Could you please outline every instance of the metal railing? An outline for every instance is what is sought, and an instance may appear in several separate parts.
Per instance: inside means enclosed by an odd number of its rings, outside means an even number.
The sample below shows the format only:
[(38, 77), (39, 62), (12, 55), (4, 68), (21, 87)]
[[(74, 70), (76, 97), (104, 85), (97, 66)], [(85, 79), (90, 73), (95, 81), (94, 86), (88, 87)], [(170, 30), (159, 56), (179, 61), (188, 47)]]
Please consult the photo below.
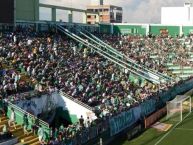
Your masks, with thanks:
[[(174, 80), (173, 78), (159, 72), (155, 72), (154, 70), (148, 69), (147, 70), (146, 66), (140, 64), (140, 65), (136, 63), (135, 62), (135, 61), (131, 59), (127, 56), (118, 51), (114, 48), (103, 41), (89, 32), (85, 30), (83, 30), (87, 33), (93, 38), (100, 43), (104, 45), (102, 45), (103, 47), (105, 46), (110, 49), (109, 50), (113, 51), (112, 50), (116, 53), (120, 55), (124, 56), (124, 58), (126, 58), (129, 63), (133, 64), (133, 65), (142, 69), (150, 73), (159, 77), (163, 79), (170, 80)], [(90, 38), (89, 35), (88, 38)]]
[[(104, 43), (104, 41), (101, 45), (101, 43), (95, 40), (84, 33), (80, 31), (79, 32), (88, 39), (92, 41), (93, 44), (93, 42), (98, 45), (104, 49), (106, 49), (106, 50), (111, 52), (113, 54), (111, 55), (118, 56), (116, 57), (122, 60), (127, 62), (125, 63), (128, 63), (129, 67), (130, 67), (141, 73), (141, 72), (148, 76), (150, 76), (152, 78), (156, 78), (158, 80), (160, 79), (160, 75), (159, 77), (156, 73), (149, 71), (151, 70), (144, 69), (144, 68), (140, 66), (132, 60), (130, 59), (128, 59), (128, 57), (115, 49), (108, 49), (108, 48), (104, 46), (105, 45)], [(104, 45), (102, 45), (102, 44), (104, 44)]]
[(150, 78), (146, 73), (147, 72), (141, 71), (142, 70), (137, 71), (130, 67), (130, 65), (128, 63), (121, 60), (114, 56), (113, 56), (107, 52), (106, 52), (102, 50), (96, 46), (88, 42), (76, 35), (72, 33), (66, 29), (65, 29), (59, 25), (56, 25), (57, 29), (59, 30), (76, 41), (81, 43), (89, 48), (91, 48), (95, 50), (98, 54), (111, 61), (123, 68), (126, 69), (127, 69), (132, 73), (143, 78), (152, 82), (156, 84), (160, 84), (160, 81), (154, 78)]
[(23, 114), (28, 114), (30, 118), (34, 118), (38, 120), (39, 121), (39, 125), (41, 125), (47, 128), (48, 130), (49, 128), (49, 124), (42, 120), (33, 115), (26, 111), (15, 105), (8, 101), (7, 104), (8, 102), (8, 106), (9, 106), (15, 110), (16, 110), (22, 113)]
[(80, 101), (65, 93), (64, 91), (60, 90), (60, 95), (61, 95), (67, 98), (80, 105), (90, 110), (90, 111), (94, 111), (94, 108), (89, 106), (89, 105), (86, 104)]

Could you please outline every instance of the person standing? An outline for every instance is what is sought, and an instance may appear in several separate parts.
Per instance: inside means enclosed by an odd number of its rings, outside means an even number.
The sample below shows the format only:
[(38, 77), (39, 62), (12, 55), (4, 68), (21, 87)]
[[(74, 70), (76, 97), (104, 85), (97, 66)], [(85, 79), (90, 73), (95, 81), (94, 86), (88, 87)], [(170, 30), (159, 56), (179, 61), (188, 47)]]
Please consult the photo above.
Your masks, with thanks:
[(42, 144), (43, 143), (44, 131), (41, 125), (38, 130), (38, 134), (39, 142)]
[(25, 135), (28, 134), (28, 129), (27, 131), (29, 123), (27, 114), (24, 114), (23, 119), (23, 123), (24, 133)]
[(13, 123), (15, 130), (16, 128), (16, 123), (15, 125), (16, 117), (15, 112), (13, 108), (11, 108), (11, 112), (10, 121), (9, 119), (8, 123), (9, 126), (10, 128)]
[(79, 120), (79, 123), (81, 127), (84, 127), (84, 119), (82, 115), (81, 116)]

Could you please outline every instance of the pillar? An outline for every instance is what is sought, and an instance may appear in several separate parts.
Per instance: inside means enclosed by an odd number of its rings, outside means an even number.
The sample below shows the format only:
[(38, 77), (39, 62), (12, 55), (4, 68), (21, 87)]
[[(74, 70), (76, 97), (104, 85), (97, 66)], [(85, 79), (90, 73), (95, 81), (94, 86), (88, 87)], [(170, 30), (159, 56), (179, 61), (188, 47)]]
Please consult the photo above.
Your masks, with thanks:
[(87, 12), (83, 13), (83, 23), (87, 24), (87, 13), (85, 13)]
[(146, 26), (146, 35), (147, 37), (150, 33), (150, 25), (148, 23)]
[(179, 35), (182, 36), (183, 34), (183, 25), (180, 25), (180, 31)]
[(16, 16), (17, 18), (16, 13), (16, 0), (14, 0), (14, 19), (13, 26), (14, 24), (13, 30), (17, 29), (16, 28), (16, 19), (17, 21)]
[(52, 8), (52, 12), (51, 16), (52, 14), (52, 19), (50, 19), (54, 22), (56, 22), (56, 8)]
[(35, 18), (34, 16), (35, 21), (39, 21), (39, 0), (34, 0), (34, 5), (35, 15), (34, 13)]
[(68, 21), (69, 23), (73, 23), (73, 11), (69, 11), (68, 14)]
[(114, 24), (110, 24), (111, 30), (111, 32), (109, 33), (114, 34)]

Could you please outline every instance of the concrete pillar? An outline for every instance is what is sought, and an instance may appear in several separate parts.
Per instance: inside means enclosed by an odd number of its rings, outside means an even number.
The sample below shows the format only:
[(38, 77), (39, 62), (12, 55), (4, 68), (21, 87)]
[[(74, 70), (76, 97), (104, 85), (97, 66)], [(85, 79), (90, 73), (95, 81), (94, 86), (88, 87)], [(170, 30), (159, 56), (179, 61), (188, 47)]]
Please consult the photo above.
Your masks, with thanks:
[(87, 13), (85, 13), (87, 12), (83, 13), (83, 23), (85, 23), (86, 25), (87, 21)]
[(69, 11), (68, 14), (68, 21), (69, 23), (73, 23), (73, 11)]
[(184, 26), (180, 25), (180, 33), (179, 33), (181, 37), (183, 34), (183, 27)]
[(146, 26), (146, 35), (147, 37), (150, 33), (150, 25), (148, 23)]
[(52, 8), (52, 19), (50, 19), (54, 22), (56, 22), (56, 8)]
[(35, 14), (34, 13), (35, 19), (34, 17), (35, 21), (39, 21), (39, 0), (34, 0), (34, 4)]
[(13, 30), (17, 29), (16, 28), (16, 23), (17, 19), (16, 16), (17, 18), (16, 9), (16, 0), (14, 0), (14, 19), (13, 26), (14, 24)]
[(110, 24), (111, 30), (111, 32), (109, 33), (114, 34), (114, 24)]

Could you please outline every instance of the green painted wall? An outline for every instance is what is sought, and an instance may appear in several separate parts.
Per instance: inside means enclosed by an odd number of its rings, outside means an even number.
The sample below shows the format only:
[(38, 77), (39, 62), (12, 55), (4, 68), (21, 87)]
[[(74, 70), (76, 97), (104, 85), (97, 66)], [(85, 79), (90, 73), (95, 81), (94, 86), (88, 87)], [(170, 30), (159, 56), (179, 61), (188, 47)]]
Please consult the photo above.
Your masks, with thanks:
[(182, 29), (184, 35), (190, 35), (188, 34), (193, 33), (193, 26), (183, 26)]
[[(21, 111), (22, 109), (18, 107), (17, 108), (11, 105), (12, 106), (8, 105), (7, 112), (7, 116), (10, 117), (11, 113), (11, 108), (13, 108), (15, 112), (16, 116), (16, 123), (20, 125), (24, 124), (23, 123), (23, 119), (24, 113)], [(45, 125), (41, 123), (40, 124), (44, 129), (44, 130), (48, 135), (50, 132), (50, 130), (48, 125), (49, 124)], [(31, 127), (32, 123), (32, 118), (30, 117), (28, 117), (29, 121), (29, 124), (28, 129), (31, 129), (32, 125)]]
[(34, 21), (39, 20), (39, 0), (16, 0), (16, 20), (30, 21)]
[(105, 33), (110, 34), (111, 32), (111, 24), (100, 24), (100, 33)]
[(169, 35), (174, 36), (181, 34), (180, 33), (180, 26), (165, 26), (157, 25), (159, 26), (153, 25), (151, 25), (150, 28), (150, 33), (154, 35), (160, 35), (160, 30), (163, 29), (167, 29), (169, 34)]
[(123, 34), (138, 35), (146, 35), (146, 28), (141, 25), (142, 26), (138, 25), (115, 25), (113, 26), (114, 34)]

